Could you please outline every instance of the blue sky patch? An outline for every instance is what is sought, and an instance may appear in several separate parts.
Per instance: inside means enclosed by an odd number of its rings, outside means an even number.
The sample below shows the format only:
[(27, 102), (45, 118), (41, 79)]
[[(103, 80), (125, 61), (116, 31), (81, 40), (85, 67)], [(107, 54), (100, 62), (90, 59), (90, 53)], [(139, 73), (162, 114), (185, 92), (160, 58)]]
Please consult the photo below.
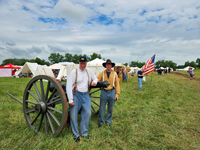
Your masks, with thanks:
[(161, 19), (162, 16), (158, 16), (160, 17), (152, 17), (149, 19), (146, 20), (149, 22), (153, 22), (158, 23)]
[(148, 12), (145, 10), (143, 10), (142, 13), (139, 14), (142, 16), (146, 13)]
[(38, 21), (41, 21), (45, 23), (53, 23), (51, 24), (56, 23), (58, 25), (62, 25), (67, 23), (68, 22), (64, 19), (66, 18), (48, 18), (40, 17), (39, 16)]
[(171, 23), (172, 22), (176, 20), (174, 19), (169, 19), (167, 23)]
[(26, 11), (27, 11), (31, 10), (25, 6), (24, 5), (22, 9)]

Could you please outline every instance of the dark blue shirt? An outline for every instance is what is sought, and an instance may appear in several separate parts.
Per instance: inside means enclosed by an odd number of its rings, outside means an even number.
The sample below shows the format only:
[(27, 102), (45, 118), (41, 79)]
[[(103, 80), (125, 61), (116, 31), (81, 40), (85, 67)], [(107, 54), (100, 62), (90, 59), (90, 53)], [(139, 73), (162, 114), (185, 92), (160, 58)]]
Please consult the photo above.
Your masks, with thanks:
[(109, 79), (109, 76), (111, 72), (107, 72), (107, 76)]
[[(139, 75), (143, 75), (143, 73), (140, 69), (137, 74)], [(143, 78), (143, 76), (138, 76), (138, 78)]]

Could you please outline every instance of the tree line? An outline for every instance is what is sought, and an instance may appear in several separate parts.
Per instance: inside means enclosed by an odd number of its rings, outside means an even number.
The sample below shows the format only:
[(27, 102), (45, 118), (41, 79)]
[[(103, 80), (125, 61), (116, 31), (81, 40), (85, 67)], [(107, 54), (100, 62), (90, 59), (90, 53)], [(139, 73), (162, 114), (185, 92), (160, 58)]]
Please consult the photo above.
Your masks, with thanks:
[(29, 59), (21, 58), (23, 59), (11, 58), (3, 60), (2, 64), (1, 65), (1, 66), (5, 65), (9, 63), (12, 63), (14, 65), (23, 66), (26, 62), (37, 63), (40, 65), (45, 65), (50, 66), (48, 65), (53, 64), (61, 62), (75, 62), (73, 63), (77, 64), (79, 63), (79, 59), (81, 56), (85, 56), (88, 60), (89, 61), (91, 61), (97, 58), (105, 60), (106, 59), (102, 58), (101, 54), (99, 54), (93, 53), (92, 55), (88, 56), (86, 54), (82, 55), (82, 54), (79, 55), (75, 54), (73, 55), (69, 53), (65, 53), (65, 55), (64, 56), (59, 53), (51, 53), (49, 57), (48, 58), (49, 61), (47, 61), (43, 59), (41, 59), (37, 57), (34, 59)]
[[(94, 54), (87, 56), (89, 55), (83, 54), (85, 55), (79, 54), (81, 55), (67, 53), (66, 52), (64, 56), (58, 53), (51, 53), (49, 57), (48, 58), (49, 61), (44, 60), (37, 57), (34, 59), (27, 59), (21, 58), (23, 59), (11, 58), (3, 60), (2, 64), (0, 65), (2, 66), (7, 64), (10, 63), (15, 64), (13, 65), (23, 66), (26, 62), (37, 63), (41, 65), (45, 65), (50, 66), (48, 65), (53, 64), (61, 62), (73, 62), (78, 65), (80, 56), (85, 56), (88, 60), (89, 61), (93, 60), (97, 58), (105, 60), (105, 58), (102, 58), (101, 54), (92, 53)], [(198, 60), (189, 62), (190, 61), (186, 61), (184, 65), (178, 65), (174, 62), (170, 60), (159, 60), (155, 62), (155, 68), (165, 67), (169, 67), (174, 69), (175, 71), (177, 67), (178, 68), (184, 68), (188, 66), (195, 67), (193, 68), (200, 67), (200, 58), (198, 58), (196, 59)], [(140, 68), (145, 65), (146, 62), (131, 61), (130, 63), (124, 63), (125, 66), (135, 67), (139, 67)]]
[[(190, 61), (185, 62), (185, 64), (183, 65), (180, 65), (176, 66), (178, 65), (174, 62), (170, 60), (160, 60), (156, 61), (154, 65), (155, 65), (155, 68), (165, 67), (163, 68), (169, 67), (174, 69), (172, 70), (176, 70), (176, 68), (184, 68), (188, 66), (195, 67), (193, 68), (200, 67), (200, 58), (196, 58), (198, 59), (195, 61), (188, 62)], [(131, 61), (128, 65), (128, 63), (123, 64), (126, 66), (130, 65), (128, 66), (132, 67), (138, 67), (140, 68), (145, 65), (146, 62)]]

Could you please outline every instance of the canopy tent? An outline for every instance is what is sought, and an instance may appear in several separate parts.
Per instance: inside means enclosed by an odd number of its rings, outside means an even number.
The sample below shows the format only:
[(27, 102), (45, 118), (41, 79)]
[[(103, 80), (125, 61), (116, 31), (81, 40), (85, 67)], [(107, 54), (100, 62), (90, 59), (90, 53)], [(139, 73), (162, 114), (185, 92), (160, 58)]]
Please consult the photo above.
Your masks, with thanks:
[(33, 73), (34, 76), (36, 74), (36, 70), (38, 65), (37, 63), (32, 63), (26, 62), (22, 68), (20, 70), (15, 73), (15, 75), (19, 75), (20, 73), (24, 74), (22, 73)]
[(16, 66), (10, 63), (9, 64), (2, 66), (0, 66), (0, 69), (21, 69), (21, 67)]
[(12, 75), (12, 70), (10, 69), (2, 69), (1, 67), (0, 72), (0, 77), (11, 77)]

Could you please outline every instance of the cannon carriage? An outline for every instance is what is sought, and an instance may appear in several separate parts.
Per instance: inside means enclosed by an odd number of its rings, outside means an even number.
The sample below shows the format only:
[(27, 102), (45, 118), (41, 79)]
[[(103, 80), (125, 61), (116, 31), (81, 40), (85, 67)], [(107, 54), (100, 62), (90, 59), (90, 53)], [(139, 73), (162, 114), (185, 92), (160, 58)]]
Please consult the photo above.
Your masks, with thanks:
[[(49, 76), (45, 75), (39, 75), (31, 79), (24, 90), (23, 101), (21, 101), (9, 93), (6, 93), (10, 96), (23, 105), (23, 111), (26, 122), (30, 129), (32, 129), (36, 132), (43, 132), (47, 134), (51, 134), (56, 137), (57, 136), (61, 133), (65, 126), (67, 122), (69, 113), (68, 106), (66, 91), (66, 83), (60, 83), (53, 78)], [(101, 98), (98, 96), (94, 96), (92, 95), (101, 89), (101, 88), (105, 88), (109, 86), (109, 84), (107, 81), (99, 82), (98, 82), (96, 87), (90, 86), (90, 89), (94, 88), (98, 88), (93, 91), (89, 93), (91, 99), (92, 105), (92, 110), (95, 112), (92, 114), (98, 114), (99, 106), (100, 105), (91, 98)]]

